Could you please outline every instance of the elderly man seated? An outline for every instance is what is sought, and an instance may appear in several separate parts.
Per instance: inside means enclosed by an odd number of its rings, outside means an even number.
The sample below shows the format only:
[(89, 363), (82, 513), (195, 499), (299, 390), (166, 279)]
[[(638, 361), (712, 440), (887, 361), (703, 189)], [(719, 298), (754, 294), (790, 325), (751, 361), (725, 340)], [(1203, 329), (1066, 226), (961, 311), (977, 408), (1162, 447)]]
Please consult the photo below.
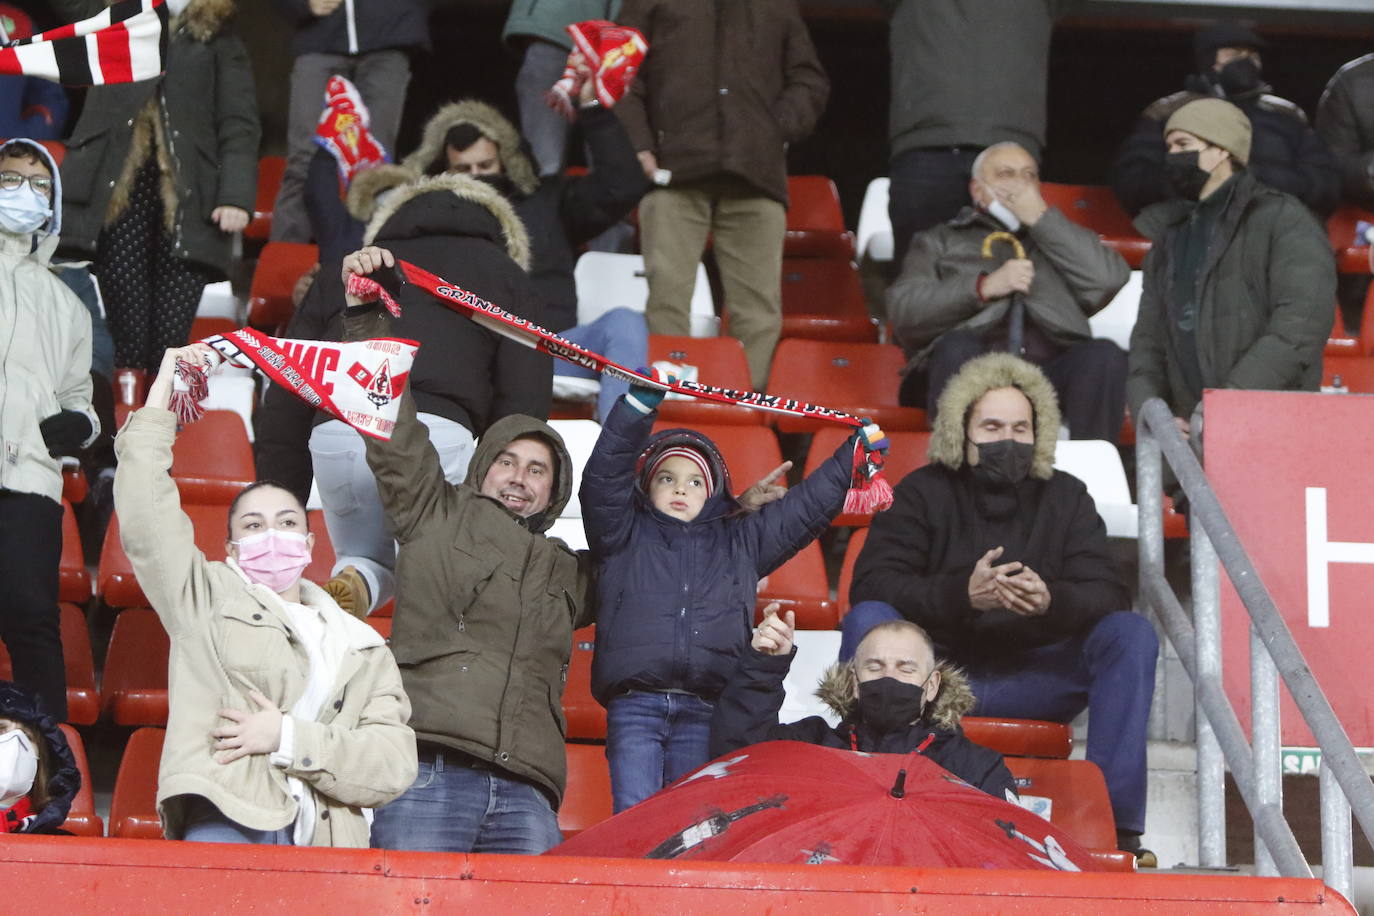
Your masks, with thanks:
[(1008, 354), (989, 354), (968, 362), (945, 388), (929, 451), (930, 462), (898, 483), (892, 508), (876, 516), (854, 572), (840, 658), (855, 650), (876, 625), (903, 618), (927, 629), (940, 657), (965, 669), (976, 700), (976, 715), (1070, 721), (1086, 707), (1090, 713), (1086, 756), (1103, 770), (1114, 812), (1120, 848), (1136, 853), (1139, 864), (1153, 864), (1153, 854), (1140, 848), (1146, 801), (1146, 731), (1153, 690), (1158, 641), (1150, 622), (1130, 611), (1130, 595), (1108, 556), (1105, 527), (1084, 484), (1052, 466), (1060, 415), (1052, 386), (1038, 368)]
[[(1096, 233), (1074, 223), (1042, 199), (1036, 161), (1019, 145), (1005, 141), (986, 148), (974, 162), (970, 194), (976, 206), (962, 210), (953, 220), (913, 236), (898, 278), (887, 293), (887, 313), (909, 361), (899, 395), (901, 403), (937, 412), (940, 394), (949, 378), (970, 358), (994, 350), (1009, 350), (1042, 367), (1059, 394), (1065, 420), (1072, 438), (1116, 440), (1123, 421), (1126, 354), (1111, 341), (1093, 339), (1087, 318), (1105, 307), (1128, 280), (1130, 271), (1124, 260), (1100, 241)], [(1012, 234), (1023, 250), (1019, 256), (1005, 240), (985, 248), (991, 234)]]
[(783, 683), (795, 654), (793, 642), (794, 612), (779, 619), (773, 605), (720, 697), (711, 724), (710, 752), (714, 758), (748, 745), (771, 740), (791, 740), (867, 752), (904, 754), (918, 752), (989, 795), (1016, 800), (1014, 781), (1000, 754), (966, 739), (958, 721), (975, 703), (965, 677), (955, 668), (936, 661), (928, 635), (919, 626), (904, 620), (893, 620), (871, 628), (851, 658), (831, 666), (815, 692), (841, 720), (833, 729), (825, 719), (815, 715), (790, 724), (778, 724), (778, 714), (784, 699)]

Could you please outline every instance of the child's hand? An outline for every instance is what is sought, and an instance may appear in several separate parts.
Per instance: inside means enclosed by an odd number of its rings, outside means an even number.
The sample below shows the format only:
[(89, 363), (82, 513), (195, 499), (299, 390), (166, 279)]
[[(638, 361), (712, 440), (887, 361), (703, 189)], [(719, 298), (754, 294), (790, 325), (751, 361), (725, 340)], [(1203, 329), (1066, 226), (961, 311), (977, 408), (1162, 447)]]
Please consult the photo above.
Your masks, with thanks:
[(765, 619), (755, 631), (751, 644), (753, 649), (763, 654), (776, 656), (790, 654), (792, 650), (795, 626), (795, 612), (789, 609), (785, 614), (785, 619), (779, 617), (777, 613), (780, 605), (776, 602), (768, 605), (765, 611)]
[(793, 465), (791, 461), (786, 461), (741, 493), (737, 500), (743, 509), (750, 512), (756, 511), (769, 503), (782, 498), (787, 494), (787, 488), (783, 485), (778, 485), (773, 482), (787, 473)]
[[(663, 389), (632, 383), (625, 397), (628, 403), (637, 409), (640, 413), (647, 414), (657, 409), (663, 400), (667, 391)], [(677, 377), (654, 367), (639, 367), (637, 371), (641, 374), (659, 381), (670, 384), (677, 381)]]

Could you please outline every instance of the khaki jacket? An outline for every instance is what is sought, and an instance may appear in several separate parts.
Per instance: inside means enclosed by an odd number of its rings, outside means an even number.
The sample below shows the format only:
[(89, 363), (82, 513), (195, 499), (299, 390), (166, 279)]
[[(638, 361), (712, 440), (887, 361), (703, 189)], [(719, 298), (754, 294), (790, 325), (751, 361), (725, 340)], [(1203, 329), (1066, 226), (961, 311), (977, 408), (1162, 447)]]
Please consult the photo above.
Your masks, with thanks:
[(411, 709), (390, 651), (373, 629), (342, 612), (320, 588), (302, 580), (302, 603), (322, 609), (330, 626), (346, 627), (350, 644), (331, 695), (318, 722), (294, 721), (293, 763), (283, 769), (272, 765), (268, 754), (250, 755), (223, 766), (213, 760), (209, 732), (220, 723), (219, 707), (255, 711), (247, 693), (254, 687), (286, 711), (305, 689), (309, 662), (279, 598), (266, 587), (250, 583), (229, 563), (208, 561), (194, 544), (192, 524), (180, 508), (176, 486), (169, 473), (176, 420), (168, 410), (147, 407), (133, 414), (115, 441), (119, 462), (114, 489), (122, 543), (142, 587), (170, 636), (168, 728), (159, 773), (158, 808), (167, 837), (182, 836), (185, 795), (202, 795), (233, 820), (256, 830), (276, 830), (294, 823), (298, 807), (287, 790), (287, 776), (295, 777), (314, 790), (318, 821), (312, 838), (315, 846), (367, 847), (370, 828), (361, 809), (382, 806), (409, 788), (418, 772), (414, 734), (406, 724)]

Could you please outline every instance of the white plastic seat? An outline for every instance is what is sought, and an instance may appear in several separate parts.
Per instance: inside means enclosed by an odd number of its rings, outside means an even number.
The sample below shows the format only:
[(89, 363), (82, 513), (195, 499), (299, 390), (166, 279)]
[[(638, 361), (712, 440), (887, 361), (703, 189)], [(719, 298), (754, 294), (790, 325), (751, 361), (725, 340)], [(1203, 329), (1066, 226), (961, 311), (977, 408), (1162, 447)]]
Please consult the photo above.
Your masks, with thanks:
[(208, 395), (202, 406), (207, 410), (226, 410), (235, 412), (242, 418), (250, 443), (254, 440), (252, 420), (256, 394), (254, 379), (250, 370), (245, 374), (223, 374), (234, 367), (226, 367), (208, 378)]
[(601, 426), (592, 420), (559, 420), (555, 419), (548, 422), (562, 437), (572, 459), (573, 469), (573, 495), (561, 514), (561, 518), (582, 519), (581, 505), (578, 496), (580, 489), (582, 471), (590, 456), (601, 431)]
[(1065, 440), (1056, 443), (1055, 467), (1080, 479), (1087, 486), (1110, 537), (1136, 538), (1138, 534), (1138, 508), (1131, 501), (1127, 478), (1117, 448), (1109, 442), (1102, 440)]
[(588, 548), (587, 540), (581, 518), (564, 516), (556, 520), (545, 533), (547, 536), (562, 539), (572, 550), (584, 550)]
[[(613, 308), (622, 307), (643, 313), (647, 305), (648, 288), (643, 257), (639, 255), (597, 252), (586, 252), (579, 258), (575, 268), (575, 280), (578, 298), (578, 324), (584, 326)], [(690, 306), (690, 335), (699, 337), (716, 336), (719, 332), (719, 323), (704, 266), (698, 263), (695, 286)]]
[(202, 318), (211, 317), (220, 317), (232, 320), (237, 324), (241, 324), (243, 320), (239, 304), (233, 294), (230, 281), (226, 280), (207, 284), (204, 288), (196, 312), (196, 317)]
[(1143, 287), (1143, 271), (1136, 270), (1131, 272), (1130, 278), (1109, 304), (1088, 319), (1093, 338), (1109, 339), (1128, 352), (1130, 348), (1130, 338), (1138, 314)]
[(888, 262), (894, 259), (894, 242), (888, 207), (889, 203), (890, 181), (889, 177), (880, 177), (872, 180), (867, 187), (861, 207), (856, 238), (856, 246), (860, 259), (867, 257), (873, 261)]
[(810, 716), (823, 716), (833, 727), (840, 719), (815, 695), (815, 691), (825, 671), (837, 660), (842, 633), (831, 630), (797, 630), (793, 636), (797, 651), (784, 684), (785, 698), (779, 713), (779, 723), (791, 723)]

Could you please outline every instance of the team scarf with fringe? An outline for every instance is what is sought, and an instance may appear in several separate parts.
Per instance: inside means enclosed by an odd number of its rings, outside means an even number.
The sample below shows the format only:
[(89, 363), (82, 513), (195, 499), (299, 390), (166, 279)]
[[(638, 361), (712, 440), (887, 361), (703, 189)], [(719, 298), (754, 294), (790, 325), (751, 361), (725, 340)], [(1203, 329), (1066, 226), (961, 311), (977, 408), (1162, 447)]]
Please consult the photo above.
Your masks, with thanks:
[(382, 338), (344, 343), (312, 340), (294, 340), (267, 336), (249, 327), (223, 335), (214, 335), (201, 340), (217, 354), (208, 367), (178, 359), (170, 408), (183, 425), (204, 416), (203, 402), (208, 394), (208, 376), (223, 365), (260, 369), (271, 380), (303, 402), (351, 426), (361, 434), (385, 441), (391, 437), (400, 401), (419, 343), (400, 338)]
[(164, 72), (169, 37), (167, 8), (163, 0), (121, 0), (92, 17), (22, 39), (5, 43), (0, 49), (0, 73), (44, 78), (70, 88), (134, 82), (158, 76)]
[[(578, 98), (586, 80), (591, 79), (596, 99), (605, 107), (612, 108), (627, 92), (648, 50), (648, 44), (641, 33), (636, 29), (605, 20), (590, 20), (569, 25), (565, 28), (572, 40), (573, 48), (562, 76), (545, 95), (546, 104), (571, 121), (575, 116)], [(579, 55), (590, 70), (590, 75), (581, 74), (575, 65)]]
[(858, 430), (851, 470), (851, 485), (844, 504), (845, 513), (873, 513), (890, 507), (893, 492), (882, 471), (888, 441), (876, 424), (843, 411), (758, 392), (721, 388), (675, 378), (654, 368), (645, 372), (633, 370), (549, 331), (415, 265), (398, 259), (394, 270), (384, 269), (370, 276), (349, 275), (346, 292), (362, 301), (381, 301), (393, 317), (400, 317), (399, 288), (406, 283), (428, 292), (450, 308), (502, 336), (600, 374), (628, 381), (632, 385), (678, 393), (704, 400), (841, 424)]

